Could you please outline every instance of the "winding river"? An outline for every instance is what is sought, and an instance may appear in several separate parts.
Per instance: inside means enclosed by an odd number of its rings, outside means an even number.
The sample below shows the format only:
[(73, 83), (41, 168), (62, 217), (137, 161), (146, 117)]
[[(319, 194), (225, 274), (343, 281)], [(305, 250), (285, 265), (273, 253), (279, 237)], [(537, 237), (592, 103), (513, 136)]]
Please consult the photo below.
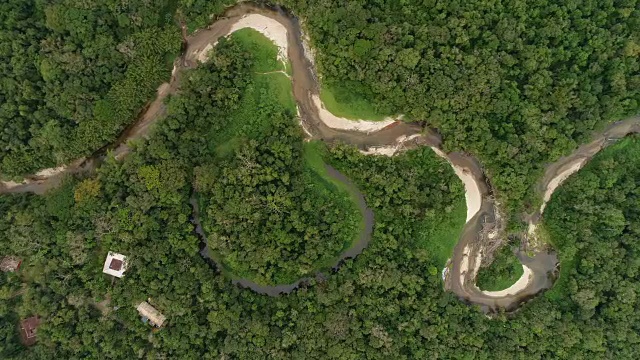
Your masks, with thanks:
[[(128, 141), (147, 136), (152, 125), (165, 115), (164, 99), (179, 88), (180, 77), (184, 70), (198, 66), (199, 61), (206, 60), (206, 52), (214, 46), (218, 39), (241, 27), (253, 27), (272, 39), (291, 63), (293, 91), (300, 115), (301, 125), (310, 138), (331, 143), (337, 141), (357, 145), (365, 154), (379, 154), (392, 156), (406, 149), (421, 146), (429, 146), (440, 156), (448, 161), (464, 184), (468, 211), (466, 223), (447, 268), (443, 271), (445, 287), (466, 302), (477, 305), (487, 312), (501, 308), (512, 310), (553, 284), (553, 275), (558, 265), (555, 253), (541, 250), (531, 257), (523, 252), (517, 254), (525, 269), (523, 277), (507, 290), (496, 292), (483, 292), (475, 284), (475, 278), (483, 260), (490, 256), (503, 233), (503, 223), (499, 205), (494, 198), (490, 184), (477, 160), (469, 155), (457, 152), (446, 154), (441, 149), (441, 138), (435, 130), (394, 120), (378, 123), (362, 121), (352, 126), (344, 119), (329, 116), (319, 100), (319, 85), (309, 46), (297, 19), (278, 9), (267, 9), (241, 3), (228, 9), (224, 16), (208, 27), (184, 38), (184, 53), (177, 61), (170, 81), (158, 87), (158, 97), (147, 106), (136, 122), (124, 131), (115, 143), (100, 150), (87, 159), (80, 159), (64, 167), (45, 170), (28, 178), (22, 183), (0, 182), (0, 193), (30, 192), (40, 194), (58, 185), (65, 175), (96, 169), (108, 149), (119, 159), (130, 151)], [(631, 133), (640, 132), (640, 118), (636, 117), (613, 124), (595, 136), (593, 141), (578, 148), (571, 154), (547, 166), (543, 177), (535, 189), (544, 201), (539, 210), (526, 216), (530, 228), (523, 237), (530, 240), (534, 238), (546, 204), (557, 187), (570, 175), (577, 171), (600, 150), (612, 142)], [(353, 258), (362, 252), (370, 240), (373, 227), (373, 214), (364, 201), (364, 197), (346, 177), (329, 167), (329, 175), (346, 185), (358, 196), (358, 205), (365, 219), (366, 226), (355, 246), (339, 256), (335, 268), (346, 258)], [(289, 292), (312, 279), (304, 278), (292, 284), (273, 286), (263, 286), (244, 279), (233, 279), (234, 283), (268, 295), (276, 295)], [(200, 235), (204, 235), (198, 223), (197, 204), (192, 200), (196, 230)]]
[[(363, 229), (358, 236), (358, 240), (345, 251), (338, 255), (332, 266), (335, 272), (346, 259), (354, 258), (361, 253), (368, 245), (371, 239), (374, 225), (374, 213), (367, 205), (364, 196), (353, 182), (344, 175), (329, 165), (325, 165), (328, 176), (345, 185), (347, 191), (355, 197), (357, 206), (363, 218)], [(268, 285), (262, 285), (248, 279), (240, 278), (233, 278), (233, 283), (242, 287), (250, 289), (258, 293), (273, 296), (290, 293), (302, 285), (312, 282), (313, 278), (309, 277), (304, 277), (290, 284)], [(209, 263), (218, 269), (223, 269), (222, 263), (221, 265), (212, 257), (206, 244), (206, 235), (200, 223), (199, 208), (196, 198), (192, 196), (190, 203), (193, 209), (193, 216), (192, 221), (195, 226), (195, 232), (200, 237), (202, 246), (200, 252), (202, 256), (206, 258)], [(326, 275), (318, 271), (314, 277), (316, 279), (325, 279)]]

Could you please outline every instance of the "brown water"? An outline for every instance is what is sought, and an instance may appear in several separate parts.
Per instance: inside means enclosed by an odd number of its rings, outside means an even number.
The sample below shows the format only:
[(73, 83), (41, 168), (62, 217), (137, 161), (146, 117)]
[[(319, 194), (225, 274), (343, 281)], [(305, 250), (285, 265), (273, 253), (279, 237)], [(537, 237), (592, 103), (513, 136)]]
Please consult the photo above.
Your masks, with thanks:
[[(349, 131), (331, 129), (322, 122), (311, 97), (320, 91), (315, 69), (304, 54), (301, 30), (297, 20), (281, 11), (262, 8), (242, 3), (229, 9), (224, 16), (207, 28), (185, 38), (184, 53), (175, 63), (176, 70), (170, 81), (159, 88), (156, 100), (149, 104), (146, 110), (132, 126), (125, 130), (118, 140), (106, 149), (102, 149), (85, 161), (77, 161), (70, 165), (65, 172), (49, 178), (33, 179), (24, 184), (10, 188), (0, 182), (0, 193), (29, 192), (41, 194), (56, 186), (65, 175), (95, 169), (107, 149), (111, 149), (119, 158), (129, 152), (128, 141), (147, 136), (153, 124), (165, 114), (164, 99), (179, 88), (180, 76), (182, 70), (198, 66), (194, 54), (228, 33), (232, 25), (245, 14), (256, 13), (272, 18), (285, 26), (288, 32), (288, 54), (292, 67), (293, 92), (300, 111), (301, 120), (313, 139), (319, 139), (330, 143), (339, 141), (361, 147), (394, 145), (400, 136), (422, 135), (412, 143), (440, 148), (442, 140), (436, 130), (422, 128), (417, 124), (398, 123), (377, 132), (368, 134)], [(557, 268), (557, 259), (554, 253), (538, 253), (532, 258), (520, 253), (519, 257), (523, 263), (532, 269), (533, 277), (526, 289), (517, 294), (496, 298), (490, 297), (479, 291), (475, 285), (475, 271), (477, 255), (486, 252), (486, 238), (490, 229), (501, 227), (490, 185), (477, 160), (465, 154), (452, 153), (447, 155), (450, 162), (469, 171), (479, 184), (483, 197), (481, 209), (465, 226), (453, 255), (450, 272), (445, 281), (445, 287), (467, 302), (478, 305), (486, 311), (502, 308), (511, 309), (552, 285), (552, 274)], [(546, 167), (545, 175), (537, 188), (542, 194), (552, 180), (575, 162), (591, 158), (601, 149), (616, 139), (640, 130), (640, 119), (636, 117), (613, 124), (604, 131), (596, 135), (591, 143), (582, 146), (573, 153)], [(261, 293), (272, 295), (289, 292), (312, 279), (301, 279), (293, 284), (265, 288), (246, 280), (234, 280), (240, 285)], [(355, 256), (363, 251), (370, 239), (371, 227), (366, 227), (357, 246), (343, 254), (341, 259)], [(350, 184), (347, 178), (331, 169), (330, 174), (343, 183)], [(538, 212), (527, 216), (530, 222), (537, 225), (542, 215)], [(372, 227), (373, 213), (368, 215), (366, 205), (359, 204), (365, 218), (370, 217)], [(465, 257), (469, 266), (467, 270), (461, 269)]]

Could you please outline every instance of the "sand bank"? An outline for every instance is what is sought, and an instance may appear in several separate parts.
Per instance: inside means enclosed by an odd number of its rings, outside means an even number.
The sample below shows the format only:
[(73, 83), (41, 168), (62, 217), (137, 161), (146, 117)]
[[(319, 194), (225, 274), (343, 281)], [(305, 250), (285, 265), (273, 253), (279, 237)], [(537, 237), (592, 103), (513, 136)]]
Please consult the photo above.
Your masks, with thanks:
[(360, 150), (361, 153), (365, 155), (377, 155), (386, 156), (390, 157), (396, 155), (404, 149), (404, 144), (409, 141), (416, 138), (422, 136), (419, 134), (416, 134), (408, 136), (402, 135), (396, 139), (396, 143), (394, 145), (370, 147), (364, 150)]
[(558, 174), (550, 181), (545, 191), (543, 198), (543, 203), (541, 206), (540, 211), (541, 215), (543, 213), (547, 203), (550, 199), (552, 195), (559, 186), (570, 176), (576, 172), (580, 170), (587, 161), (587, 159), (580, 159), (569, 167)]
[(530, 268), (525, 265), (522, 265), (524, 271), (522, 275), (513, 285), (506, 289), (499, 291), (482, 291), (483, 294), (490, 297), (502, 297), (516, 294), (521, 291), (527, 288), (533, 274)]
[(465, 188), (465, 197), (467, 208), (467, 213), (466, 222), (469, 222), (480, 210), (482, 203), (482, 197), (480, 188), (471, 172), (470, 172), (463, 168), (455, 165), (451, 163), (447, 155), (441, 150), (435, 147), (431, 147), (434, 152), (439, 156), (447, 160), (453, 168), (455, 173), (463, 183)]
[(312, 99), (316, 107), (317, 107), (319, 116), (323, 123), (329, 127), (334, 129), (347, 130), (369, 133), (381, 130), (394, 123), (399, 119), (387, 118), (381, 121), (353, 120), (336, 116), (326, 109), (320, 98), (317, 94), (312, 95)]
[(275, 43), (278, 48), (278, 59), (283, 62), (287, 62), (288, 53), (287, 30), (284, 25), (276, 20), (260, 14), (250, 14), (244, 16), (231, 26), (229, 34), (241, 29), (247, 28), (251, 28), (256, 30)]

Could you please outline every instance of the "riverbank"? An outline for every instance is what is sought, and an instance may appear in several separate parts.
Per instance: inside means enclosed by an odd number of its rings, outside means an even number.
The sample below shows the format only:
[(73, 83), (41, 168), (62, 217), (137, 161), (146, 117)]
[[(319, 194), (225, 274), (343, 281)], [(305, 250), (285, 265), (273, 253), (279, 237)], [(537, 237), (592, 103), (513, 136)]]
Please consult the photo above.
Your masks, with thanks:
[[(270, 34), (276, 33), (281, 42), (284, 33), (287, 40), (286, 52), (291, 66), (292, 88), (302, 126), (307, 132), (309, 138), (323, 140), (328, 143), (341, 142), (351, 144), (363, 149), (398, 145), (398, 139), (412, 137), (415, 146), (429, 146), (440, 151), (441, 139), (435, 131), (422, 129), (419, 125), (396, 122), (383, 126), (379, 124), (352, 129), (334, 128), (325, 119), (315, 98), (319, 93), (319, 88), (311, 61), (305, 54), (300, 28), (297, 20), (279, 12), (243, 4), (230, 8), (225, 16), (207, 28), (197, 32), (185, 39), (185, 53), (175, 63), (176, 68), (170, 82), (163, 86), (156, 100), (148, 107), (157, 111), (145, 112), (140, 121), (126, 131), (112, 147), (117, 155), (128, 152), (127, 142), (136, 138), (147, 136), (154, 122), (163, 117), (163, 98), (174, 93), (178, 87), (181, 71), (197, 66), (204, 50), (217, 42), (220, 37), (229, 34), (233, 26), (246, 15), (259, 15), (274, 21), (264, 21), (281, 30), (269, 29)], [(482, 306), (488, 311), (499, 307), (511, 309), (517, 307), (520, 303), (550, 286), (548, 275), (555, 267), (554, 253), (539, 253), (532, 257), (520, 256), (520, 260), (530, 268), (533, 276), (528, 286), (517, 294), (495, 299), (480, 293), (475, 286), (474, 280), (486, 249), (486, 241), (493, 230), (500, 227), (497, 206), (482, 168), (476, 160), (466, 154), (454, 153), (442, 154), (454, 167), (467, 190), (467, 221), (453, 255), (449, 275), (444, 286), (466, 301)], [(93, 169), (105, 153), (101, 151), (75, 167), (69, 166), (61, 173), (34, 183), (0, 187), (0, 192), (30, 192), (41, 193), (56, 185), (56, 179), (83, 169)], [(637, 132), (639, 120), (635, 118), (614, 125), (600, 135), (601, 139), (592, 144), (588, 144), (576, 151), (578, 157), (591, 150), (597, 152), (615, 136), (632, 131)], [(548, 184), (563, 172), (558, 170), (566, 159), (562, 159), (548, 166), (543, 183)], [(531, 216), (530, 225), (536, 225), (542, 213)], [(563, 182), (558, 179), (556, 187)]]

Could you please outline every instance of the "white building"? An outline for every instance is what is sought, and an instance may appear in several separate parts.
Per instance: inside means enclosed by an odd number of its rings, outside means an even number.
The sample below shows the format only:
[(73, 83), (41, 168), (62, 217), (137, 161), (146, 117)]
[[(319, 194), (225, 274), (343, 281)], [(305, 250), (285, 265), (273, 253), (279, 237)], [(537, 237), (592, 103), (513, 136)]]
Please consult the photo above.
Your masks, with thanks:
[(103, 269), (103, 272), (110, 275), (120, 278), (124, 275), (127, 267), (126, 256), (113, 252), (109, 252), (105, 261)]

